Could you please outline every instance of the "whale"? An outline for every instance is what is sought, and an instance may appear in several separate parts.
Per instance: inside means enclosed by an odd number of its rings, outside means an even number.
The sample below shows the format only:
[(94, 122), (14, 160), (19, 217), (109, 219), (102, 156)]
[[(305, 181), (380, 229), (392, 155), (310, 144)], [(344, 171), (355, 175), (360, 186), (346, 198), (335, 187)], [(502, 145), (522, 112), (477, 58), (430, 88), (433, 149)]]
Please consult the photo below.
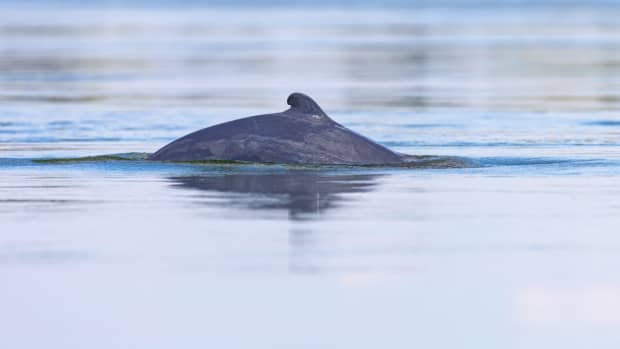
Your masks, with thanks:
[(351, 130), (330, 118), (313, 99), (305, 94), (296, 92), (289, 95), (286, 101), (290, 108), (281, 112), (247, 117), (211, 126), (186, 135), (169, 143), (148, 157), (149, 160), (164, 161), (207, 161), (211, 160), (267, 163), (331, 165), (335, 164), (350, 165), (380, 165), (399, 164), (407, 161), (408, 155), (397, 153)]

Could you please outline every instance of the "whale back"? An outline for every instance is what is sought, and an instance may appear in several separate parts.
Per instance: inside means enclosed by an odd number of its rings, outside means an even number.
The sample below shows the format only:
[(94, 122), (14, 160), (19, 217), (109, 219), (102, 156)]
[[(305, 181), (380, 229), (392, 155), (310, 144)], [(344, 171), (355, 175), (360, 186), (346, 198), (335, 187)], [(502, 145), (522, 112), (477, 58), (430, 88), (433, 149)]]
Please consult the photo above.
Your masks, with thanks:
[(151, 160), (176, 161), (225, 160), (274, 163), (307, 164), (390, 164), (403, 162), (400, 155), (354, 132), (332, 120), (313, 99), (301, 93), (292, 93), (286, 101), (291, 106), (288, 110), (278, 113), (253, 116), (212, 126), (195, 132), (180, 138), (160, 149), (150, 157)]

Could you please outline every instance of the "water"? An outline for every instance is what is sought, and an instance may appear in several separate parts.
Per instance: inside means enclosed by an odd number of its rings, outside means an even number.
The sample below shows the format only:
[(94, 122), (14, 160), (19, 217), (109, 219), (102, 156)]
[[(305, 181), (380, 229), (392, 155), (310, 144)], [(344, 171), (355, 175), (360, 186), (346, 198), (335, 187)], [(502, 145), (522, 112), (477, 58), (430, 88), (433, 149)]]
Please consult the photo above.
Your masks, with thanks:
[[(620, 218), (620, 7), (515, 4), (506, 9), (486, 6), (309, 8), (147, 7), (143, 4), (124, 8), (68, 3), (36, 9), (11, 3), (0, 10), (0, 299), (0, 337), (7, 348), (170, 348), (239, 347), (284, 348), (468, 347), (483, 348), (616, 348), (620, 342), (619, 222)], [(335, 120), (398, 151), (413, 154), (461, 156), (471, 161), (472, 167), (443, 169), (345, 168), (168, 164), (131, 161), (42, 164), (32, 159), (154, 151), (167, 142), (193, 130), (243, 116), (283, 110), (288, 93), (299, 90), (313, 96)]]

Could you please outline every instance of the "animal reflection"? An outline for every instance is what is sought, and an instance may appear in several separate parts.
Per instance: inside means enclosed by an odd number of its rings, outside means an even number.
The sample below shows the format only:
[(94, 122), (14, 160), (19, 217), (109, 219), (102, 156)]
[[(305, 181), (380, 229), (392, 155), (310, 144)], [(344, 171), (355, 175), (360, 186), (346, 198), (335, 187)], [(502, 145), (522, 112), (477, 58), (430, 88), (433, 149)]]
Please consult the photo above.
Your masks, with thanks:
[(217, 195), (220, 200), (204, 201), (208, 204), (217, 205), (239, 206), (253, 210), (287, 210), (291, 219), (312, 219), (320, 216), (320, 214), (349, 200), (345, 194), (370, 192), (376, 186), (379, 175), (366, 174), (350, 175), (341, 175), (310, 173), (284, 174), (237, 174), (172, 177), (171, 179), (176, 187), (212, 192), (225, 195)]

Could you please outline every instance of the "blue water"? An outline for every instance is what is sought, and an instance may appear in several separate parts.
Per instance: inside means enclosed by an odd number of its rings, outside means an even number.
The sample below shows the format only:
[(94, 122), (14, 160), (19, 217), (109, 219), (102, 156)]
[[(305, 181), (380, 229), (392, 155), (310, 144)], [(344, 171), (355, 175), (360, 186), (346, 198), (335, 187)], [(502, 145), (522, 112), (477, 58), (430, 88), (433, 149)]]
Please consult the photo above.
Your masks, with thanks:
[[(329, 2), (268, 3), (267, 7), (241, 2), (147, 2), (3, 1), (0, 5), (0, 286), (0, 339), (6, 348), (257, 348), (617, 348), (620, 343), (620, 257), (620, 188), (620, 9), (615, 1), (555, 1)], [(468, 165), (457, 168), (373, 168), (266, 165), (199, 165), (128, 161), (100, 161), (47, 164), (33, 160), (153, 151), (187, 132), (236, 118), (286, 109), (286, 96), (295, 90), (312, 95), (333, 119), (395, 150), (410, 154), (460, 157)]]

